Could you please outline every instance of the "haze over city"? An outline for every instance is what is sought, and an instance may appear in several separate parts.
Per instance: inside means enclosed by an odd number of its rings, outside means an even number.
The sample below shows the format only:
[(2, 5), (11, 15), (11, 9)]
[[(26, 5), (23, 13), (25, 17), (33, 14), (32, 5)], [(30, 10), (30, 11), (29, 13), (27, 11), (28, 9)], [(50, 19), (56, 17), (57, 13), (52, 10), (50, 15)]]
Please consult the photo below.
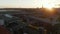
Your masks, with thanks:
[(49, 7), (50, 9), (50, 5), (52, 7), (59, 7), (60, 5), (60, 0), (56, 1), (58, 0), (0, 0), (0, 8), (37, 8), (37, 7), (41, 8), (42, 6), (45, 7)]

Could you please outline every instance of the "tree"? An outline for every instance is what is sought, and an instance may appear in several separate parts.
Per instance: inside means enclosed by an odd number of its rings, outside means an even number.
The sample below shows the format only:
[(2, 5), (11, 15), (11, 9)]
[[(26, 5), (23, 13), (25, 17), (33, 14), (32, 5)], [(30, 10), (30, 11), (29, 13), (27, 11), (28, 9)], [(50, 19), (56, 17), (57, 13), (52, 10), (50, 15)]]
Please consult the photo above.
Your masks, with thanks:
[(58, 22), (60, 22), (60, 15), (57, 19)]
[(53, 34), (60, 34), (60, 23), (56, 24), (55, 24), (53, 28)]

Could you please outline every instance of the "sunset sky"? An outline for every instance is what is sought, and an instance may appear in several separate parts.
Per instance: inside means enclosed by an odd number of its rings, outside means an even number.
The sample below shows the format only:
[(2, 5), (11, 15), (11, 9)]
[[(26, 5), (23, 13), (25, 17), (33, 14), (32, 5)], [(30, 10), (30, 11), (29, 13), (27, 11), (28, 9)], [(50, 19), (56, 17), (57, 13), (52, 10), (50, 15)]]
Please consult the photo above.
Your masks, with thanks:
[(41, 8), (42, 6), (44, 7), (48, 6), (47, 7), (51, 6), (54, 7), (58, 7), (60, 4), (60, 0), (0, 0), (0, 8), (36, 8), (37, 7)]

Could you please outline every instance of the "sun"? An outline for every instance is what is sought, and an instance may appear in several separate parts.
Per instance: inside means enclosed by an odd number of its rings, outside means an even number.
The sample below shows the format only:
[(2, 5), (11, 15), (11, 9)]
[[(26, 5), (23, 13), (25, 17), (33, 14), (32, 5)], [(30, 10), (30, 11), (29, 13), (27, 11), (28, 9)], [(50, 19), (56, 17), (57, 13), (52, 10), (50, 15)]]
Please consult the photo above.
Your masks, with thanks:
[(55, 5), (59, 5), (57, 4), (60, 3), (60, 2), (56, 1), (57, 0), (41, 0), (42, 7), (45, 8), (50, 9), (60, 7)]
[(54, 5), (46, 3), (45, 5), (45, 3), (41, 6), (44, 8), (51, 11), (52, 9), (53, 11)]
[(45, 8), (51, 9), (55, 6), (54, 5), (51, 1), (47, 0), (43, 0), (42, 3), (42, 7)]
[(53, 7), (53, 5), (47, 4), (44, 3), (42, 6), (43, 8), (52, 9)]

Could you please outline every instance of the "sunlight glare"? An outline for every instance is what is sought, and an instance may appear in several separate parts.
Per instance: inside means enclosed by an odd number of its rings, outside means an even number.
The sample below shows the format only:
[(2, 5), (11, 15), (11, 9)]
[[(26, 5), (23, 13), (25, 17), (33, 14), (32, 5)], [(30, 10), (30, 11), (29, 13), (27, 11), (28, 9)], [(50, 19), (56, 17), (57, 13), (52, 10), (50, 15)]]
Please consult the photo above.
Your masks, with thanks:
[[(58, 4), (59, 3), (60, 5), (60, 2), (55, 0), (41, 0), (42, 6), (44, 8), (50, 9), (55, 8), (59, 7), (58, 8), (60, 7)], [(59, 6), (56, 6), (57, 5)]]

